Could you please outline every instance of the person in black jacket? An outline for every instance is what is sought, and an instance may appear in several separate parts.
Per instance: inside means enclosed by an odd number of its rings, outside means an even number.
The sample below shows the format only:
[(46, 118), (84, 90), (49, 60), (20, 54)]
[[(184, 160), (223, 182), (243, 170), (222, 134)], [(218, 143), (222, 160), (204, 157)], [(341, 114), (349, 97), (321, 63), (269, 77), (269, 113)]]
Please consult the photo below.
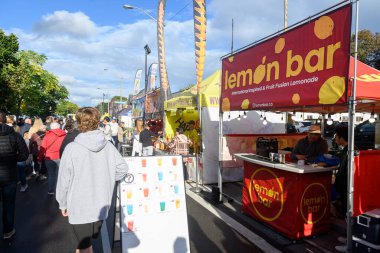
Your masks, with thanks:
[(2, 195), (3, 215), (2, 219), (3, 221), (3, 239), (10, 239), (15, 233), (14, 222), (15, 206), (17, 182), (18, 178), (17, 173), (17, 161), (26, 161), (29, 154), (28, 148), (22, 136), (18, 133), (16, 133), (12, 127), (6, 125), (6, 115), (4, 112), (0, 112), (0, 188)]
[(146, 123), (145, 128), (140, 134), (139, 140), (142, 144), (142, 148), (143, 156), (152, 156), (153, 154), (153, 145), (152, 138), (159, 136), (157, 135), (162, 133), (160, 132), (158, 132), (158, 134), (155, 133), (150, 130), (151, 125)]

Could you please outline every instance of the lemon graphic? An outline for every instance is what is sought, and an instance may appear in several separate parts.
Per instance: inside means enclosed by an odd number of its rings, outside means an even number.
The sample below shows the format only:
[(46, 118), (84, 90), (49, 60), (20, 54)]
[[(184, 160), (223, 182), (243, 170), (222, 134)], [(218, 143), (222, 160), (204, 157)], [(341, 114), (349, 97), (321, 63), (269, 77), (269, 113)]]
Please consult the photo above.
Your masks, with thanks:
[(223, 112), (230, 111), (230, 102), (228, 98), (223, 98), (222, 103), (222, 110)]
[(326, 80), (325, 82), (320, 89), (319, 94), (319, 103), (322, 104), (334, 104), (341, 98), (345, 91), (345, 77), (333, 76)]
[(332, 35), (334, 27), (334, 21), (328, 16), (322, 16), (322, 17), (315, 21), (314, 30), (315, 35), (320, 39), (325, 39)]
[(231, 64), (234, 60), (234, 56), (232, 56), (228, 58), (229, 62), (231, 62)]
[(298, 93), (294, 93), (296, 94), (293, 94), (292, 98), (292, 102), (295, 104), (299, 104), (300, 100), (300, 95)]
[(249, 99), (246, 99), (242, 102), (241, 106), (242, 110), (243, 108), (244, 110), (249, 108)]
[(275, 45), (275, 53), (277, 54), (281, 53), (285, 46), (285, 39), (283, 38), (279, 38), (281, 39), (278, 39)]
[(262, 59), (262, 64), (258, 66), (255, 70), (254, 75), (254, 83), (257, 84), (261, 83), (263, 80), (265, 76), (265, 65), (266, 57), (265, 55)]

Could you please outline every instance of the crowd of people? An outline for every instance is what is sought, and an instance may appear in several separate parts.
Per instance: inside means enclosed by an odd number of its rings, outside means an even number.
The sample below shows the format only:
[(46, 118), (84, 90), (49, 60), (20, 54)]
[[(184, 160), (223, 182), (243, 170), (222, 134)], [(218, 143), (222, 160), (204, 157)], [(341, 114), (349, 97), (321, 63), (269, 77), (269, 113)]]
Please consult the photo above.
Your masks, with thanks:
[(20, 192), (26, 192), (28, 188), (26, 177), (26, 170), (30, 170), (30, 174), (38, 181), (47, 180), (47, 195), (55, 196), (63, 216), (68, 217), (68, 221), (73, 227), (74, 235), (77, 240), (77, 252), (92, 252), (92, 239), (98, 236), (103, 220), (107, 218), (115, 182), (122, 179), (128, 171), (128, 167), (117, 148), (118, 144), (124, 142), (126, 130), (123, 123), (118, 124), (114, 118), (111, 120), (107, 117), (100, 123), (100, 113), (95, 108), (85, 107), (78, 110), (74, 119), (70, 118), (63, 120), (56, 117), (49, 116), (44, 121), (40, 118), (28, 118), (15, 120), (13, 116), (7, 116), (5, 112), (0, 112), (0, 187), (3, 209), (2, 215), (3, 225), (3, 239), (10, 239), (15, 233), (14, 220), (17, 185), (20, 181)]

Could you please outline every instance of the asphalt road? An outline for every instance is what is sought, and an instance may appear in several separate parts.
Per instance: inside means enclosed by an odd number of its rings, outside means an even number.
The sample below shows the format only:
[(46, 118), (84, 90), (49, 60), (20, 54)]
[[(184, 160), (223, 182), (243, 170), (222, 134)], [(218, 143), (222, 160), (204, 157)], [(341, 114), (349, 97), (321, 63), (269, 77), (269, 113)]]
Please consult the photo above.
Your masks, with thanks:
[[(13, 253), (66, 253), (75, 251), (75, 244), (71, 228), (66, 218), (62, 217), (58, 209), (58, 205), (54, 197), (47, 195), (47, 181), (37, 182), (30, 180), (28, 192), (23, 193), (17, 192), (15, 223), (16, 233), (11, 240), (4, 240), (0, 239), (0, 252)], [(252, 244), (222, 221), (192, 199), (193, 198), (187, 197), (190, 242), (191, 252), (194, 253), (245, 252), (263, 252)], [(100, 238), (94, 242), (94, 251), (97, 253), (103, 252), (101, 239)], [(2, 231), (2, 223), (0, 223), (0, 231)], [(0, 212), (2, 212), (2, 205), (0, 205)], [(113, 252), (117, 252), (120, 250), (114, 249)]]

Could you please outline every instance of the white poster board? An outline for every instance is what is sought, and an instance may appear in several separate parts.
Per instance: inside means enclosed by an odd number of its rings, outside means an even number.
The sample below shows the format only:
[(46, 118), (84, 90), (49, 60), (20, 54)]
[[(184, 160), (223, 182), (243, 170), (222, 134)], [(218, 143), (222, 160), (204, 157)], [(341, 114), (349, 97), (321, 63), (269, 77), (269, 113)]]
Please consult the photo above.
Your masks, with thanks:
[(132, 176), (127, 177), (120, 185), (121, 221), (122, 252), (135, 253), (157, 252), (174, 253), (181, 253), (190, 252), (186, 200), (182, 160), (182, 156), (152, 156), (148, 157), (126, 157), (125, 159), (129, 167), (129, 172)]

